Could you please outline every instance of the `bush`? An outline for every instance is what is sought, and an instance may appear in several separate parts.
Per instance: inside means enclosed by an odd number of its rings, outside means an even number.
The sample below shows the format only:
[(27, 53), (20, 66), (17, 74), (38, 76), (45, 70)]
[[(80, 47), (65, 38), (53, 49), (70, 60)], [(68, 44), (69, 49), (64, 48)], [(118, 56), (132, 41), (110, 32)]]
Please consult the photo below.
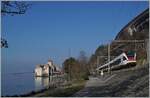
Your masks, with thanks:
[(85, 80), (89, 80), (88, 74), (83, 74), (82, 78)]

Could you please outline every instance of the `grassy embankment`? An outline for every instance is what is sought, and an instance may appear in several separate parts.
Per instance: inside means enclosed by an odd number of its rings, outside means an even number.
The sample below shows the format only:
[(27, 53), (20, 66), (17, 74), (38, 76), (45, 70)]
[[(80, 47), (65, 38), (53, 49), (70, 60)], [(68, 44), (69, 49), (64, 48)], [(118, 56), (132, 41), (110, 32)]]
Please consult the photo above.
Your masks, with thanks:
[(53, 89), (49, 89), (43, 92), (39, 93), (36, 93), (28, 96), (35, 97), (66, 97), (71, 96), (75, 93), (82, 89), (82, 87), (83, 89), (86, 82), (86, 80), (80, 80), (76, 81), (78, 80), (74, 81), (69, 85), (65, 85), (64, 87), (55, 88)]

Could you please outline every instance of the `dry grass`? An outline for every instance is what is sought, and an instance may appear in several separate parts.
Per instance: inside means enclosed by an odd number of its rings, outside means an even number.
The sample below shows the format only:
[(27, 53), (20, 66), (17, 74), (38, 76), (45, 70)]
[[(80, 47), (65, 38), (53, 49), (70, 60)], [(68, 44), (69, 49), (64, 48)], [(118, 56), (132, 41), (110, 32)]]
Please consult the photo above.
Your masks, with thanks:
[(72, 85), (61, 87), (62, 88), (57, 88), (45, 91), (45, 92), (36, 94), (31, 96), (34, 97), (32, 96), (37, 97), (66, 97), (71, 96), (75, 93), (83, 88), (84, 88), (85, 82), (87, 81), (83, 80), (79, 80), (81, 81), (75, 81), (70, 84)]

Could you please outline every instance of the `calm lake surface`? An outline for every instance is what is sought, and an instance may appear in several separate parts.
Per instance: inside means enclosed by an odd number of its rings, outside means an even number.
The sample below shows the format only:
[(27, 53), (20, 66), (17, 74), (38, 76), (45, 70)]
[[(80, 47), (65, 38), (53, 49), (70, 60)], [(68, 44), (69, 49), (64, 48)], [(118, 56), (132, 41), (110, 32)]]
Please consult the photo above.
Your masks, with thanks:
[(46, 77), (34, 77), (34, 74), (32, 73), (19, 73), (21, 74), (17, 73), (19, 74), (15, 73), (17, 74), (13, 73), (15, 74), (2, 74), (1, 79), (2, 80), (1, 83), (1, 95), (4, 96), (8, 95), (10, 96), (14, 95), (18, 94), (17, 95), (29, 93), (29, 92), (39, 90), (47, 86), (51, 83), (52, 80), (50, 78)]

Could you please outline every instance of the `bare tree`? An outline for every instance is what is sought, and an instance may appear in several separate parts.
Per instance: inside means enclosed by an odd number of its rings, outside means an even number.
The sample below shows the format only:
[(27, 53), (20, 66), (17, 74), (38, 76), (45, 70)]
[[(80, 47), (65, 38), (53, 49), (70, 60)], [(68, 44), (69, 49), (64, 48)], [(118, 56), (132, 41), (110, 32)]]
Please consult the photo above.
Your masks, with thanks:
[(80, 51), (79, 58), (78, 59), (81, 64), (86, 65), (87, 61), (87, 59), (86, 52), (84, 51)]
[(29, 7), (29, 4), (27, 2), (21, 1), (2, 1), (1, 4), (1, 14), (4, 15), (9, 14), (10, 15), (23, 14), (24, 14)]
[(4, 48), (8, 48), (8, 44), (6, 40), (1, 38), (1, 48), (6, 47)]
[[(13, 15), (24, 14), (29, 7), (30, 4), (24, 1), (2, 1), (1, 4), (1, 15)], [(1, 38), (1, 48), (8, 48), (8, 44), (6, 39), (5, 38)]]
[(67, 59), (66, 59), (63, 64), (63, 68), (66, 74), (67, 72), (68, 75), (70, 80), (75, 79), (79, 79), (80, 77), (80, 66), (78, 62), (75, 58), (71, 57)]
[(80, 73), (84, 79), (88, 79), (88, 76), (89, 72), (87, 62), (88, 64), (88, 57), (86, 56), (86, 52), (82, 50), (82, 52), (81, 50), (78, 58), (78, 61), (80, 65)]

